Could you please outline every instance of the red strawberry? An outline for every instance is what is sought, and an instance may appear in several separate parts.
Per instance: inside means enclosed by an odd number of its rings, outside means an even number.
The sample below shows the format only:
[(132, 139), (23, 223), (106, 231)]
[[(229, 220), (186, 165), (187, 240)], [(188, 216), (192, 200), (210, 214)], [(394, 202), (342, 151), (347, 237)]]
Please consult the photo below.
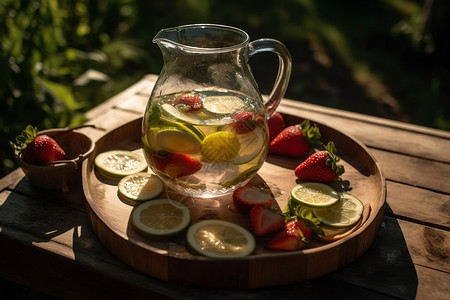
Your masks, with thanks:
[(279, 213), (273, 210), (266, 206), (261, 205), (257, 205), (252, 209), (250, 213), (250, 217), (253, 229), (256, 236), (262, 236), (276, 231), (282, 228), (285, 224), (284, 217)]
[(282, 115), (278, 112), (275, 112), (268, 120), (269, 136), (269, 140), (271, 141), (285, 128), (284, 119)]
[(201, 169), (202, 165), (198, 160), (196, 160), (185, 154), (171, 154), (167, 156), (152, 155), (152, 161), (155, 167), (162, 172), (165, 173), (174, 178), (179, 178), (185, 176), (191, 175), (195, 173)]
[(237, 189), (233, 192), (233, 201), (234, 205), (238, 211), (245, 213), (249, 213), (252, 209), (254, 207), (258, 205), (264, 205), (271, 206), (273, 201), (271, 195), (258, 188), (254, 187), (244, 186)]
[(311, 230), (300, 222), (298, 221), (289, 221), (283, 228), (273, 239), (266, 244), (266, 247), (270, 249), (282, 250), (286, 250), (290, 251), (297, 250), (301, 249), (305, 247), (309, 244), (309, 239), (311, 235)]
[(293, 125), (286, 128), (282, 131), (270, 142), (270, 146), (269, 150), (271, 153), (285, 155), (293, 157), (297, 157), (301, 156), (305, 154), (309, 151), (311, 145), (319, 145), (322, 143), (320, 141), (321, 135), (318, 127), (314, 123), (314, 126), (310, 126), (310, 120), (304, 120), (301, 124)]
[(333, 142), (329, 142), (324, 151), (320, 151), (313, 154), (309, 157), (306, 160), (296, 167), (295, 172), (296, 178), (306, 181), (329, 182), (343, 174), (345, 171), (344, 166), (340, 165), (337, 165), (337, 163), (340, 159), (336, 155), (336, 148)]
[(232, 126), (234, 130), (237, 134), (244, 134), (253, 131), (257, 124), (256, 120), (253, 119), (254, 115), (253, 113), (249, 112), (240, 112), (230, 117), (235, 120), (237, 121), (232, 124)]
[(58, 160), (62, 160), (66, 159), (66, 155), (64, 151), (56, 141), (52, 138), (47, 135), (41, 135), (37, 136), (37, 128), (29, 125), (22, 131), (21, 135), (16, 137), (15, 143), (11, 142), (10, 143), (13, 148), (21, 152), (21, 158), (26, 162), (31, 164), (35, 164), (46, 163)]
[(203, 108), (203, 102), (199, 95), (193, 94), (185, 94), (181, 96), (176, 98), (172, 101), (172, 105), (180, 105), (180, 104), (186, 107), (185, 111), (197, 111)]

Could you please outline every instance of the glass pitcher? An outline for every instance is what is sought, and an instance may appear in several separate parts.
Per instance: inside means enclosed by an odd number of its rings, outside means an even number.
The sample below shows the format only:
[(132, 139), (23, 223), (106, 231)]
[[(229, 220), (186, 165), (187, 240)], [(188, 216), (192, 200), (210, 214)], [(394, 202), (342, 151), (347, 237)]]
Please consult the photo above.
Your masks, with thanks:
[[(272, 39), (261, 39), (250, 42), (248, 34), (239, 29), (223, 25), (201, 24), (194, 24), (165, 29), (160, 31), (153, 40), (161, 49), (164, 61), (163, 67), (153, 89), (143, 117), (141, 139), (145, 156), (151, 168), (170, 188), (187, 195), (205, 198), (220, 196), (231, 193), (237, 188), (246, 184), (258, 171), (266, 159), (269, 146), (267, 120), (276, 109), (287, 88), (291, 70), (291, 57), (284, 44)], [(262, 99), (248, 62), (253, 55), (265, 51), (277, 53), (279, 60), (279, 70), (273, 89), (265, 103)]]

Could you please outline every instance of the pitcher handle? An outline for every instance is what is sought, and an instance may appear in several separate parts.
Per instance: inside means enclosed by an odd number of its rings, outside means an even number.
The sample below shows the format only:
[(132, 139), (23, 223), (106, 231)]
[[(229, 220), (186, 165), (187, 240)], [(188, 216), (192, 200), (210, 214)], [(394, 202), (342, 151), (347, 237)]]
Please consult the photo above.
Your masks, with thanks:
[(262, 52), (273, 52), (277, 54), (279, 59), (279, 64), (278, 73), (272, 90), (269, 96), (268, 100), (265, 104), (268, 119), (274, 113), (285, 93), (288, 85), (291, 72), (292, 63), (292, 59), (290, 54), (287, 48), (280, 42), (276, 40), (272, 39), (259, 39), (249, 43), (248, 48), (249, 49), (248, 56), (248, 60), (255, 54)]

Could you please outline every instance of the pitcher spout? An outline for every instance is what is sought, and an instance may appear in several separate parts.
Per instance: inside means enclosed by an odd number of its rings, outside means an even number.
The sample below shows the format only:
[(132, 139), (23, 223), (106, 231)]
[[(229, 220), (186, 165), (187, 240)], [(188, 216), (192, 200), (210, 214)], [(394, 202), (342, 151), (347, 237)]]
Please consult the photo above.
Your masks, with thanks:
[(178, 35), (179, 35), (179, 27), (173, 27), (171, 28), (163, 29), (159, 31), (153, 39), (152, 42), (157, 44), (166, 43), (177, 43), (180, 39)]
[(153, 42), (161, 46), (172, 46), (184, 48), (196, 51), (226, 51), (238, 49), (246, 46), (249, 41), (249, 36), (242, 30), (229, 26), (209, 24), (195, 24), (191, 25), (186, 25), (164, 29), (160, 30), (153, 39)]

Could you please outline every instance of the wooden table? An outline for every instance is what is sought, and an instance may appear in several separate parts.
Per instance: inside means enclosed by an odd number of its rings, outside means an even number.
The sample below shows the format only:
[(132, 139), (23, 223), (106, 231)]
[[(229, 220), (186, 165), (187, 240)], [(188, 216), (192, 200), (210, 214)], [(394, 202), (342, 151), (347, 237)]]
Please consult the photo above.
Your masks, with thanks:
[[(197, 288), (158, 280), (136, 271), (116, 258), (103, 246), (89, 225), (81, 183), (72, 186), (69, 193), (41, 190), (33, 187), (20, 168), (0, 179), (0, 276), (60, 298), (154, 298), (212, 299), (216, 298), (263, 299), (271, 297), (289, 299), (295, 297), (370, 299), (398, 298), (403, 299), (450, 299), (450, 133), (432, 129), (284, 99), (278, 111), (318, 121), (352, 136), (365, 144), (380, 166), (386, 179), (387, 196), (385, 216), (377, 237), (368, 250), (359, 258), (345, 267), (316, 279), (291, 285), (249, 290), (240, 290)], [(89, 111), (87, 116), (95, 128), (86, 127), (81, 130), (95, 141), (109, 131), (142, 115), (156, 79), (155, 75), (148, 75), (131, 87)]]

